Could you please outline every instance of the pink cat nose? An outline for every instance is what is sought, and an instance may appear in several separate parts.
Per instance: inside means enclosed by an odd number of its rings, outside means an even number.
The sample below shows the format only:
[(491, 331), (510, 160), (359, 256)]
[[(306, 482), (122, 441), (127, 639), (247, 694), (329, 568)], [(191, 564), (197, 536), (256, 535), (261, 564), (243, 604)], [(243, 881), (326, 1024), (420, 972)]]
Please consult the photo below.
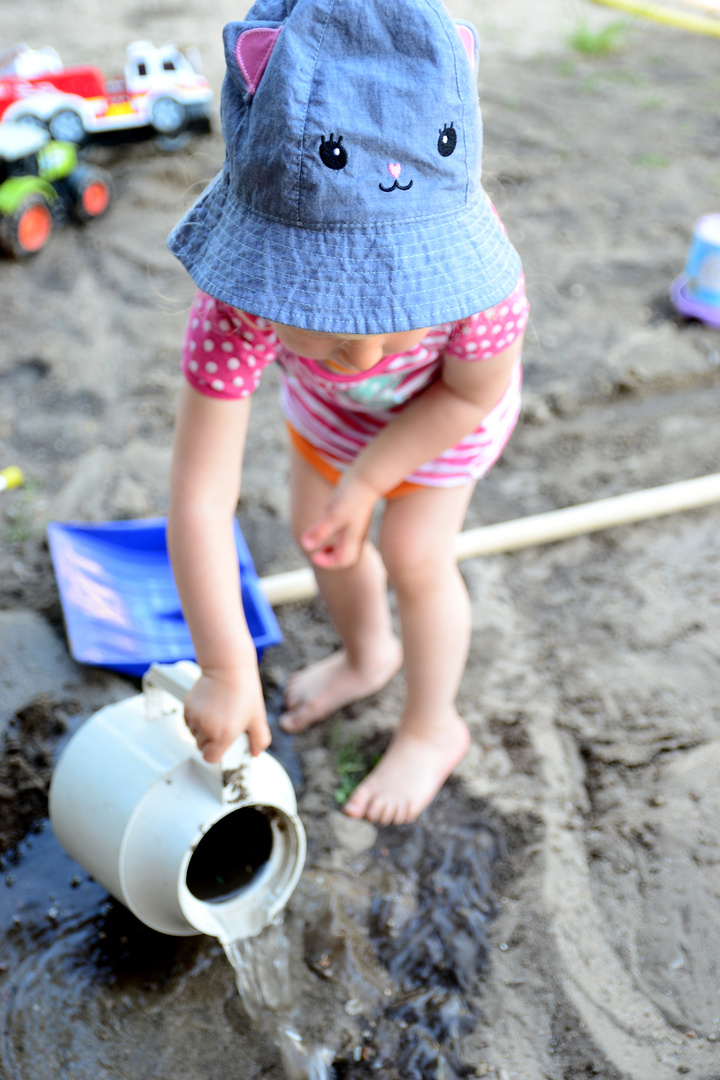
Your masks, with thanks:
[(399, 178), (402, 168), (401, 164), (397, 163), (388, 163), (388, 170), (392, 177), (396, 180)]

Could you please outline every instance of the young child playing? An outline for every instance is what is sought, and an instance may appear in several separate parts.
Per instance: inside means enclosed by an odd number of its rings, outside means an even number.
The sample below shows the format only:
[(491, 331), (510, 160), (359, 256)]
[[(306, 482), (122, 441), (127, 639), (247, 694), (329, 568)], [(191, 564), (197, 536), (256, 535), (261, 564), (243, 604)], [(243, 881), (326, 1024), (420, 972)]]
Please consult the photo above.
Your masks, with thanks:
[[(380, 690), (404, 664), (407, 692), (399, 727), (385, 755), (346, 803), (347, 814), (383, 824), (410, 822), (425, 808), (466, 753), (470, 735), (454, 704), (469, 648), (471, 606), (453, 555), (475, 481), (490, 469), (511, 433), (519, 412), (520, 356), (527, 309), (519, 260), (480, 184), (481, 124), (475, 83), (477, 46), (473, 28), (453, 22), (439, 0), (257, 0), (246, 21), (225, 27), (226, 74), (221, 107), (226, 156), (223, 170), (172, 233), (169, 243), (197, 284), (183, 354), (184, 374), (173, 458), (168, 540), (175, 576), (203, 675), (185, 700), (185, 719), (207, 761), (215, 761), (243, 730), (255, 755), (270, 743), (255, 653), (240, 602), (232, 524), (239, 493), (251, 397), (265, 365), (277, 362), (291, 446), (292, 530), (309, 558), (343, 648), (291, 678), (282, 728), (298, 733), (345, 705)], [(378, 501), (385, 500), (377, 550), (366, 538), (372, 514)], [(402, 641), (394, 635), (387, 598), (388, 578), (397, 598)]]

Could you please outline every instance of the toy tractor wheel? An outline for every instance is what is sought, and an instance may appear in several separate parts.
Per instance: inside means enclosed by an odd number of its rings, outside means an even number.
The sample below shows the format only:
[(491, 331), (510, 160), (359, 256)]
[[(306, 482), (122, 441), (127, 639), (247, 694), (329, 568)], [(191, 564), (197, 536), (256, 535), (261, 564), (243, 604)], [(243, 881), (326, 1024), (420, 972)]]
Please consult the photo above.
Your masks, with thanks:
[(151, 111), (151, 124), (160, 135), (174, 136), (183, 130), (187, 122), (187, 116), (185, 107), (175, 99), (170, 97), (160, 97), (153, 104)]
[(100, 217), (106, 212), (112, 199), (112, 191), (110, 175), (104, 170), (93, 166), (83, 165), (78, 168), (69, 176), (67, 180), (72, 202), (71, 212), (77, 221), (87, 222)]
[(73, 143), (77, 145), (82, 145), (86, 138), (86, 132), (82, 119), (78, 113), (70, 109), (62, 109), (51, 117), (48, 123), (48, 127), (51, 135), (54, 140)]
[(0, 245), (7, 253), (19, 258), (31, 256), (41, 250), (49, 240), (53, 227), (53, 219), (51, 210), (44, 196), (39, 193), (32, 193), (25, 198), (15, 212), (0, 218)]

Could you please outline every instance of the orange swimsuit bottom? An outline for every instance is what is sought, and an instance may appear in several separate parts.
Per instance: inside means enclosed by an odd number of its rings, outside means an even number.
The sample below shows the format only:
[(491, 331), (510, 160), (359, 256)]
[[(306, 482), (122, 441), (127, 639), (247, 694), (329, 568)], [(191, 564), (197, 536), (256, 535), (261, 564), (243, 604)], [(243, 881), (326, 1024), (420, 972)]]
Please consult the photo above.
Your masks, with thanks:
[[(335, 487), (342, 476), (342, 469), (334, 465), (307, 440), (286, 420), (286, 424), (292, 445), (299, 455), (326, 480)], [(407, 481), (403, 481), (384, 496), (386, 500), (395, 499), (419, 490), (423, 490), (424, 486)]]

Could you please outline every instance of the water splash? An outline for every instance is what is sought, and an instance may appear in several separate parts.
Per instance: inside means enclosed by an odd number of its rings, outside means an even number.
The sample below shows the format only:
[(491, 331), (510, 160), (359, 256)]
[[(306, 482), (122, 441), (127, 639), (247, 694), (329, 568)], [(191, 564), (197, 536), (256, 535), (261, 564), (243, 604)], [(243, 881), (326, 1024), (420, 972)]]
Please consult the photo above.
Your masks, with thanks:
[(224, 946), (226, 954), (235, 971), (238, 990), (246, 1010), (256, 1027), (270, 1035), (278, 1047), (287, 1080), (331, 1080), (328, 1065), (333, 1055), (327, 1049), (306, 1045), (291, 1019), (294, 1003), (294, 997), (289, 965), (289, 943), (281, 912), (261, 933), (254, 937), (239, 939)]

